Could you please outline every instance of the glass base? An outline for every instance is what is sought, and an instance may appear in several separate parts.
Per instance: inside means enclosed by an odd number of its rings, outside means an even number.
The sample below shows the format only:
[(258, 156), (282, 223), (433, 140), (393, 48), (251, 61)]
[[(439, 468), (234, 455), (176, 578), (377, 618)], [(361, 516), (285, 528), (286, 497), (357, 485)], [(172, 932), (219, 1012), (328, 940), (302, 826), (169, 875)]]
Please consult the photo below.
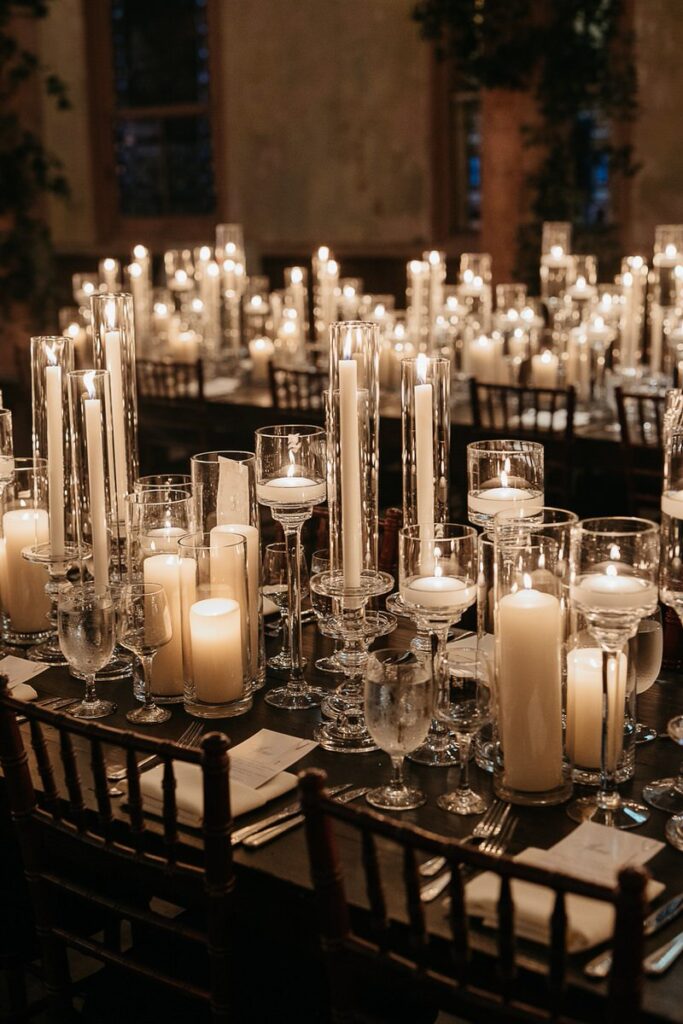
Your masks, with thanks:
[(73, 717), (84, 719), (96, 719), (108, 716), (116, 712), (117, 708), (117, 704), (110, 701), (97, 699), (87, 703), (84, 701), (72, 706), (67, 709), (66, 713)]
[(466, 789), (444, 794), (437, 799), (437, 804), (441, 809), (450, 813), (461, 815), (480, 814), (484, 813), (488, 806), (487, 801), (481, 796), (471, 789)]
[(369, 753), (379, 749), (367, 730), (363, 718), (357, 719), (354, 723), (342, 718), (323, 723), (314, 729), (314, 738), (322, 748), (328, 751), (338, 753)]
[(503, 770), (494, 772), (494, 791), (496, 796), (512, 804), (523, 806), (551, 806), (563, 803), (571, 797), (573, 787), (570, 779), (564, 779), (561, 785), (547, 791), (531, 791), (515, 789), (505, 783)]
[(683, 851), (683, 815), (679, 814), (669, 819), (665, 827), (665, 835), (668, 842), (678, 850)]
[(135, 724), (151, 725), (155, 724), (159, 724), (169, 720), (171, 716), (171, 712), (154, 704), (150, 706), (144, 705), (126, 714), (126, 720)]
[[(280, 672), (287, 672), (291, 670), (292, 666), (291, 658), (288, 651), (282, 649), (278, 654), (274, 655), (267, 659), (266, 664), (272, 670)], [(305, 668), (307, 663), (306, 659), (302, 657), (302, 668)]]
[(640, 745), (651, 742), (657, 739), (658, 734), (654, 728), (647, 726), (642, 723), (638, 722), (635, 727), (635, 742)]
[(251, 692), (243, 698), (222, 704), (212, 704), (190, 699), (185, 699), (184, 709), (191, 716), (203, 719), (215, 719), (237, 717), (247, 712), (252, 708), (253, 702)]
[(566, 812), (569, 818), (577, 822), (590, 821), (610, 827), (625, 829), (641, 826), (651, 815), (645, 806), (634, 801), (626, 800), (619, 800), (612, 808), (605, 808), (599, 807), (594, 797), (583, 797), (574, 801), (567, 807)]
[(338, 674), (342, 672), (342, 668), (337, 661), (334, 655), (322, 657), (316, 660), (315, 665), (316, 670), (323, 672)]
[(368, 804), (378, 809), (398, 811), (414, 809), (423, 806), (426, 802), (426, 795), (419, 789), (406, 786), (399, 787), (385, 786), (372, 789), (367, 793), (365, 798)]
[(651, 782), (644, 787), (642, 793), (643, 798), (649, 805), (672, 814), (683, 814), (683, 789), (676, 786), (679, 780), (675, 778), (665, 778)]
[(32, 661), (45, 663), (57, 666), (66, 666), (68, 663), (62, 652), (56, 637), (53, 637), (43, 643), (35, 645), (29, 649), (26, 655), (27, 659)]
[(479, 768), (491, 774), (494, 769), (496, 744), (492, 738), (486, 739), (479, 736), (475, 739), (474, 746), (474, 758), (475, 762)]
[(439, 746), (433, 746), (429, 737), (422, 745), (408, 755), (407, 759), (414, 763), (434, 767), (446, 767), (460, 764), (460, 754), (457, 745), (451, 740), (443, 747), (439, 739)]
[(49, 640), (54, 636), (53, 630), (48, 629), (35, 632), (24, 633), (11, 629), (7, 624), (2, 633), (2, 640), (10, 646), (19, 647), (31, 647)]
[(316, 687), (302, 686), (297, 683), (296, 687), (283, 686), (269, 691), (265, 696), (265, 701), (272, 706), (286, 710), (305, 710), (319, 706), (326, 695), (326, 691)]

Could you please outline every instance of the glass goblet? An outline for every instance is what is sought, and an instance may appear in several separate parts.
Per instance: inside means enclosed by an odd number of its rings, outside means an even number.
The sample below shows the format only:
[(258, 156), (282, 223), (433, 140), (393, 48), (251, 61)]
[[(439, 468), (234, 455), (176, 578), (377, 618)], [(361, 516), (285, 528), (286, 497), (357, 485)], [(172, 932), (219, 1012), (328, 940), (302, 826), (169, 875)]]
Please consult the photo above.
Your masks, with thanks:
[(116, 610), (110, 589), (91, 584), (75, 584), (62, 587), (58, 599), (58, 633), (60, 646), (71, 669), (83, 676), (85, 680), (85, 695), (83, 701), (70, 709), (69, 713), (78, 718), (94, 719), (108, 716), (118, 709), (115, 703), (97, 698), (95, 686), (95, 674), (110, 661), (116, 638)]
[[(673, 784), (670, 790), (670, 794), (674, 799), (669, 802), (669, 806), (663, 808), (661, 804), (654, 804), (662, 809), (677, 811), (666, 824), (665, 833), (667, 840), (677, 849), (683, 851), (683, 801), (683, 763), (677, 779), (662, 780), (662, 784), (668, 782)], [(683, 747), (683, 715), (679, 715), (670, 720), (667, 727), (668, 733), (672, 740)]]
[[(662, 666), (663, 650), (663, 628), (661, 611), (659, 607), (651, 616), (644, 617), (639, 624), (637, 635), (629, 642), (629, 652), (634, 658), (636, 677), (636, 706), (638, 696), (648, 690), (656, 681)], [(635, 743), (640, 744), (651, 742), (657, 739), (657, 730), (638, 721), (635, 726)]]
[(605, 517), (583, 520), (575, 528), (572, 541), (570, 601), (573, 608), (583, 616), (602, 653), (602, 731), (599, 790), (595, 796), (578, 798), (566, 809), (569, 817), (577, 821), (590, 820), (615, 828), (630, 828), (642, 824), (649, 816), (648, 808), (635, 801), (622, 799), (617, 788), (618, 757), (610, 753), (619, 747), (614, 738), (623, 732), (628, 709), (625, 691), (615, 683), (619, 678), (619, 657), (625, 643), (636, 634), (641, 619), (653, 613), (657, 605), (656, 575), (659, 563), (659, 529), (652, 521), (630, 517)]
[(170, 719), (170, 711), (155, 704), (152, 694), (152, 670), (153, 660), (159, 648), (170, 642), (172, 635), (172, 623), (165, 589), (161, 584), (135, 583), (126, 585), (123, 589), (121, 597), (120, 615), (121, 643), (141, 660), (144, 678), (144, 705), (126, 713), (126, 719), (136, 724), (160, 724)]
[[(333, 599), (311, 589), (311, 604), (316, 615), (320, 632), (324, 635), (328, 635), (326, 628), (332, 621), (334, 617), (334, 606)], [(334, 639), (334, 654), (318, 658), (315, 663), (315, 668), (319, 671), (338, 674), (343, 670), (336, 656), (338, 648), (338, 641)], [(330, 570), (330, 555), (328, 549), (321, 549), (312, 553), (311, 562), (311, 576)]]
[(392, 777), (389, 784), (370, 790), (366, 795), (367, 802), (374, 807), (385, 810), (407, 810), (416, 808), (426, 803), (426, 797), (422, 791), (406, 784), (403, 768), (405, 756), (420, 745), (426, 737), (433, 711), (433, 687), (430, 670), (412, 651), (384, 650), (373, 652), (368, 658), (365, 676), (364, 698), (365, 716), (368, 731), (377, 745), (390, 756), (392, 764)]
[[(282, 542), (276, 542), (267, 545), (264, 552), (262, 590), (263, 596), (268, 598), (278, 607), (280, 614), (280, 632), (282, 639), (280, 650), (274, 655), (267, 659), (267, 666), (277, 671), (290, 671), (292, 664), (287, 642), (288, 604), (289, 593), (288, 586), (286, 545)], [(302, 599), (309, 593), (309, 578), (304, 549), (300, 548), (299, 571), (301, 583), (301, 595)], [(301, 662), (305, 666), (305, 658)]]
[(472, 742), (481, 729), (491, 721), (492, 715), (491, 680), (491, 666), (485, 655), (474, 650), (451, 648), (448, 653), (434, 701), (435, 717), (449, 727), (457, 741), (461, 760), (459, 784), (455, 791), (443, 794), (437, 800), (438, 806), (451, 813), (463, 815), (484, 813), (488, 802), (470, 787), (469, 780), (470, 751)]

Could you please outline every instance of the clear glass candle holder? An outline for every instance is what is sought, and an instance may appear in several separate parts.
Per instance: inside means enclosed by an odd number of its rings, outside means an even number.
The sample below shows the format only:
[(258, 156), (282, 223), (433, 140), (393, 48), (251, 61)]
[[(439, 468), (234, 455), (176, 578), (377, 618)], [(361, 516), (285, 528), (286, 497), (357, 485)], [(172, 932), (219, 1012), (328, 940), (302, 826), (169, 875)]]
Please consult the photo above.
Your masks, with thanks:
[(541, 443), (522, 440), (491, 440), (470, 443), (467, 450), (468, 496), (468, 518), (471, 523), (486, 528), (498, 512), (518, 507), (542, 507), (544, 503), (544, 449)]
[(193, 496), (193, 489), (192, 478), (190, 474), (176, 473), (171, 474), (150, 474), (138, 477), (135, 482), (134, 486), (134, 490), (138, 492), (150, 489), (161, 489), (183, 490)]
[(179, 580), (182, 647), (185, 686), (184, 705), (189, 714), (202, 718), (234, 717), (245, 713), (252, 707), (252, 691), (249, 680), (249, 648), (250, 638), (249, 615), (249, 589), (247, 585), (247, 541), (239, 534), (228, 534), (218, 537), (202, 532), (180, 538), (178, 545), (180, 557)]
[(266, 702), (287, 710), (302, 710), (318, 705), (322, 699), (322, 691), (309, 685), (304, 676), (301, 637), (301, 589), (300, 566), (301, 530), (305, 521), (311, 517), (314, 506), (325, 501), (327, 464), (325, 430), (308, 425), (285, 425), (260, 428), (256, 433), (256, 493), (259, 503), (268, 506), (274, 519), (283, 526), (288, 562), (288, 626), (291, 669), (286, 685), (270, 691), (266, 696)]
[(13, 477), (2, 489), (2, 535), (0, 547), (0, 588), (5, 615), (3, 638), (8, 644), (28, 647), (48, 639), (51, 632), (49, 619), (51, 610), (50, 601), (45, 591), (45, 575), (42, 567), (23, 558), (24, 549), (49, 542), (48, 485), (47, 460), (40, 458), (16, 458), (14, 462)]
[(416, 358), (403, 360), (401, 366), (401, 386), (403, 473), (403, 526), (421, 524), (427, 526), (435, 522), (448, 521), (450, 434), (450, 360), (420, 355)]
[(497, 727), (499, 746), (494, 772), (494, 789), (500, 797), (514, 803), (530, 805), (558, 804), (570, 796), (572, 786), (564, 749), (562, 668), (564, 631), (561, 578), (558, 574), (558, 545), (549, 537), (522, 534), (502, 539), (498, 533), (495, 546), (495, 659), (498, 711)]
[(49, 541), (24, 548), (22, 554), (27, 561), (46, 570), (47, 578), (45, 590), (51, 605), (49, 621), (53, 631), (47, 639), (30, 647), (25, 655), (29, 660), (46, 663), (55, 666), (64, 666), (68, 663), (61, 649), (57, 634), (57, 607), (60, 591), (68, 583), (69, 573), (73, 570), (80, 571), (82, 552), (78, 545), (66, 543), (60, 545), (56, 555)]

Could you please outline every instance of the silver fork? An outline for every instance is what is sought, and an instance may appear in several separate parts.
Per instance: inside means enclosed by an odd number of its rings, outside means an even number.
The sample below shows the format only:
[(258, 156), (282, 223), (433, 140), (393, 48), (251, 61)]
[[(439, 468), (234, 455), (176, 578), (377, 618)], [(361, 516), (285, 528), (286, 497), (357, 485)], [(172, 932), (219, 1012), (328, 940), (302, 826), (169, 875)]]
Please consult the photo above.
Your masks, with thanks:
[[(244, 846), (250, 849), (258, 848), (302, 824), (306, 818), (302, 813), (276, 825), (261, 830), (244, 840)], [(341, 793), (333, 799), (342, 804), (349, 803), (365, 795), (372, 787), (358, 787)]]
[[(496, 836), (482, 842), (479, 847), (481, 851), (493, 856), (501, 856), (510, 844), (519, 819), (508, 816), (505, 823)], [(451, 881), (451, 871), (447, 870), (437, 878), (423, 886), (420, 893), (421, 902), (430, 903), (441, 895)]]
[[(77, 702), (79, 698), (64, 698), (53, 696), (40, 699), (31, 703), (35, 706), (46, 708), (50, 710), (63, 710), (67, 707)], [(24, 714), (17, 717), (17, 724), (23, 724), (28, 720)]]
[[(196, 742), (202, 734), (204, 727), (203, 722), (194, 722), (187, 728), (175, 742), (180, 746), (185, 747), (189, 747), (194, 746)], [(107, 767), (107, 777), (108, 781), (115, 782), (121, 781), (127, 777), (127, 769), (124, 765), (120, 768)], [(138, 771), (147, 771), (161, 762), (161, 759), (156, 755), (150, 755), (138, 762)]]
[[(251, 836), (300, 813), (302, 804), (298, 800), (289, 804), (277, 812), (271, 814), (249, 825), (244, 826), (232, 833), (231, 842), (233, 846), (238, 845)], [(351, 788), (351, 782), (327, 788), (327, 794), (335, 796)]]
[[(511, 805), (497, 799), (488, 808), (471, 833), (460, 841), (464, 843), (470, 842), (474, 839), (488, 839), (498, 834), (507, 820), (511, 810)], [(445, 867), (446, 861), (444, 857), (438, 856), (425, 861), (419, 868), (419, 873), (426, 878), (434, 877)]]

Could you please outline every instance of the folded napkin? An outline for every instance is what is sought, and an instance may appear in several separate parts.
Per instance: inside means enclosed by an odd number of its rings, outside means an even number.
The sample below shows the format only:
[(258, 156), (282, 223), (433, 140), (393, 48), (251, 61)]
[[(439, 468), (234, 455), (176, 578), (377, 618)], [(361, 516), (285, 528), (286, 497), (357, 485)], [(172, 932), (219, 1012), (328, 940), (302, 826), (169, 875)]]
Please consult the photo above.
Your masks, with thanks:
[[(614, 908), (609, 904), (574, 894), (567, 894), (565, 902), (567, 917), (567, 949), (569, 953), (581, 952), (606, 941), (612, 937), (614, 925)], [(515, 929), (518, 936), (547, 946), (550, 942), (550, 920), (554, 909), (555, 893), (550, 889), (520, 880), (513, 880), (511, 886), (515, 915)], [(500, 887), (500, 877), (492, 872), (485, 872), (468, 883), (465, 889), (467, 912), (472, 916), (482, 918), (485, 926), (496, 928), (497, 924), (497, 905)], [(528, 847), (514, 859), (524, 863), (545, 866), (547, 851)], [(655, 899), (665, 888), (662, 883), (650, 879), (646, 891), (648, 901)]]
[[(175, 761), (174, 766), (176, 782), (176, 799), (179, 823), (191, 827), (197, 828), (201, 827), (203, 815), (203, 795), (202, 774), (199, 766)], [(252, 788), (234, 780), (230, 780), (230, 795), (232, 814), (236, 817), (258, 808), (272, 800), (295, 788), (297, 780), (293, 773), (281, 772), (272, 779), (257, 788)], [(141, 775), (141, 788), (146, 808), (151, 812), (160, 816), (163, 812), (163, 797), (162, 793), (163, 765), (159, 765), (148, 772)]]
[(17, 700), (24, 701), (32, 701), (37, 699), (38, 695), (37, 691), (27, 683), (19, 683), (11, 684), (11, 682), (9, 688), (11, 697)]

